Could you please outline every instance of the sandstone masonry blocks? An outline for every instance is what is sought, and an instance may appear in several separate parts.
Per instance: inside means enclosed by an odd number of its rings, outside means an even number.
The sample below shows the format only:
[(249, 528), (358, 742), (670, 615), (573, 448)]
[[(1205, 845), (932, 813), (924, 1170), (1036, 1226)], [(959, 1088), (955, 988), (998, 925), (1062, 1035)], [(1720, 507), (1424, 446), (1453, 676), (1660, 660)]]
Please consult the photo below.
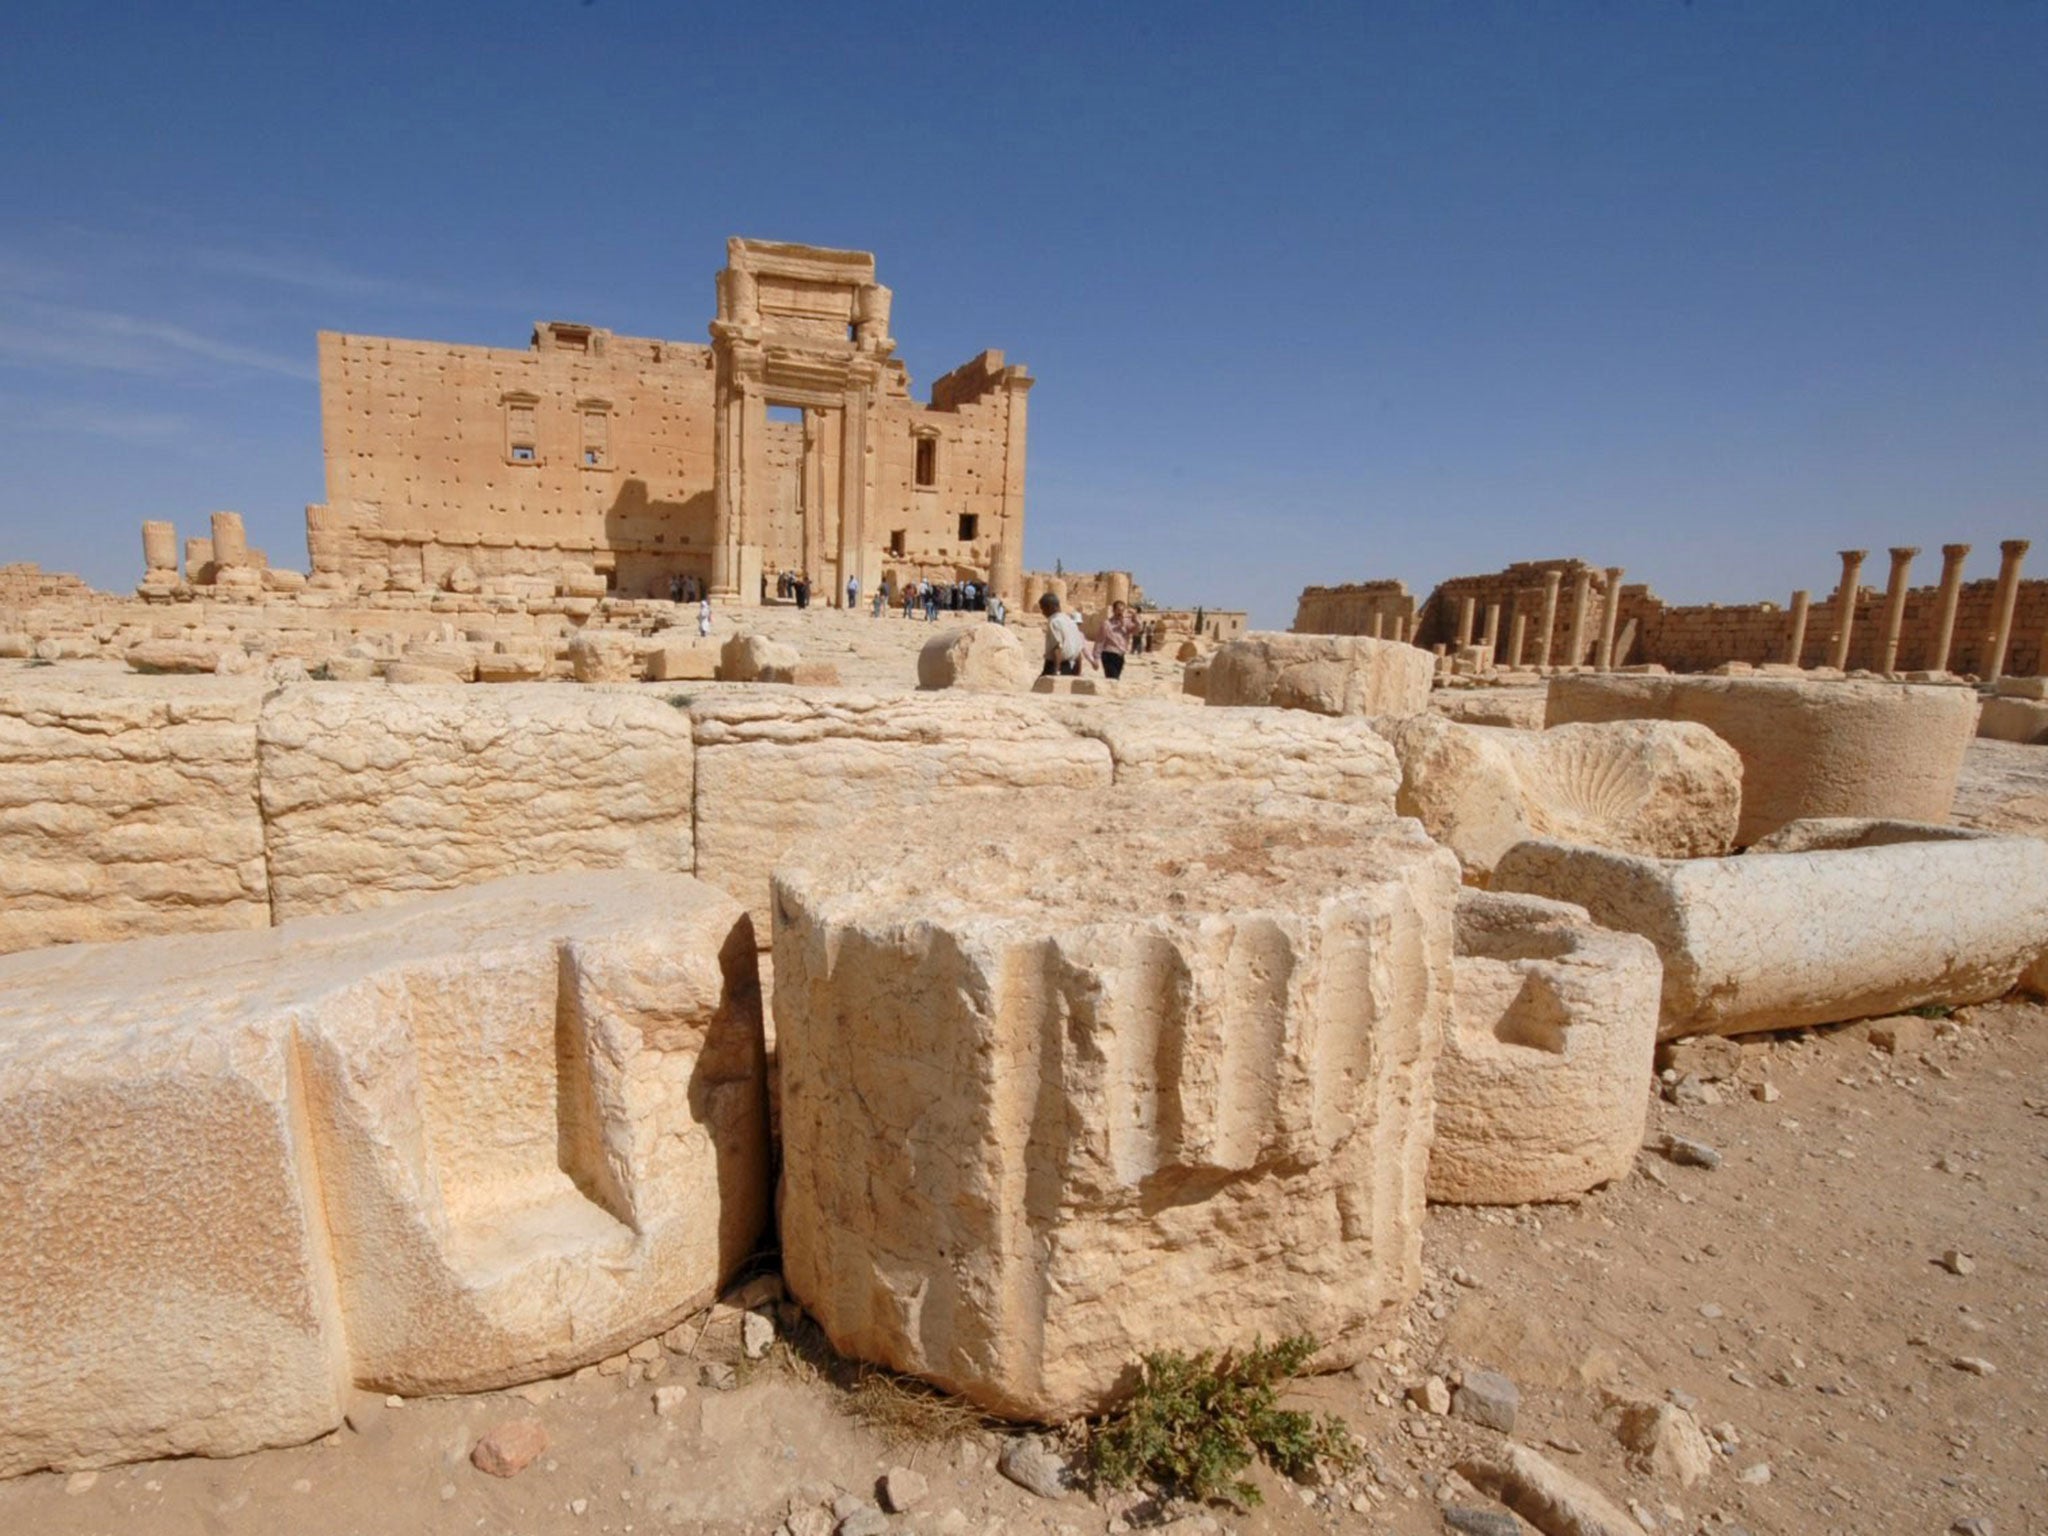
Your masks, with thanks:
[(265, 705), (260, 722), (262, 807), (268, 835), (271, 894), (275, 920), (360, 908), (513, 874), (569, 869), (628, 868), (689, 872), (692, 865), (693, 752), (689, 717), (655, 697), (543, 685), (397, 690), (337, 683), (283, 689)]
[(784, 1126), (783, 1245), (787, 1284), (843, 1352), (923, 1376), (1005, 1416), (1055, 1418), (1101, 1408), (1130, 1386), (1132, 1363), (1147, 1348), (1237, 1346), (1305, 1329), (1325, 1340), (1329, 1364), (1350, 1363), (1383, 1337), (1416, 1287), (1432, 1073), (1448, 1010), (1456, 862), (1409, 823), (1294, 798), (1119, 792), (1011, 801), (998, 822), (971, 805), (931, 817), (908, 860), (873, 826), (809, 844), (784, 858), (775, 877), (776, 1006)]
[(250, 681), (95, 673), (90, 688), (52, 671), (47, 682), (27, 673), (0, 682), (0, 952), (60, 943), (221, 928), (256, 928), (268, 923), (263, 832), (257, 801), (256, 721), (262, 690)]
[(1325, 717), (1298, 710), (1251, 708), (1212, 711), (1163, 700), (1132, 700), (1108, 708), (1076, 706), (1064, 718), (1077, 734), (1103, 742), (1111, 753), (1117, 786), (1151, 786), (1160, 794), (1191, 787), (1235, 788), (1244, 794), (1283, 793), (1348, 804), (1392, 817), (1400, 767), (1390, 747), (1365, 719)]
[(948, 693), (889, 700), (859, 695), (729, 693), (700, 695), (689, 706), (696, 723), (696, 866), (699, 877), (730, 892), (753, 910), (762, 941), (768, 940), (770, 872), (788, 847), (810, 834), (847, 835), (857, 823), (875, 840), (874, 856), (886, 863), (922, 841), (927, 820), (964, 802), (976, 806), (986, 825), (999, 825), (1033, 804), (1058, 805), (1079, 792), (1110, 785), (1111, 754), (1100, 742), (1081, 740), (1031, 700)]
[(1436, 1076), (1436, 1136), (1430, 1153), (1428, 1195), (1433, 1202), (1512, 1204), (1559, 1199), (1626, 1175), (1641, 1144), (1646, 1121), (1657, 1031), (1661, 969), (1656, 949), (1641, 936), (1596, 928), (1583, 910), (1560, 902), (1469, 890), (1459, 900), (1452, 1023)]
[(0, 1203), (10, 1226), (0, 1249), (0, 1375), (9, 1393), (0, 1425), (0, 1475), (177, 1454), (225, 1455), (314, 1437), (339, 1423), (349, 1382), (389, 1391), (470, 1391), (549, 1375), (622, 1350), (707, 1300), (755, 1245), (768, 1214), (766, 1096), (754, 941), (738, 905), (684, 876), (613, 872), (522, 878), (385, 911), (311, 920), (272, 931), (67, 947), (0, 959)]
[(1205, 676), (1204, 699), (1211, 706), (1264, 705), (1307, 710), (1322, 714), (1407, 715), (1427, 708), (1435, 658), (1415, 646), (1358, 637), (1301, 635), (1262, 632), (1248, 634), (1217, 649)]
[(1731, 744), (1743, 758), (1743, 802), (1736, 843), (1747, 846), (1793, 820), (1810, 817), (1882, 817), (1925, 822), (1947, 821), (1964, 755), (1976, 730), (1978, 701), (1969, 689), (1855, 680), (1584, 675), (1552, 679), (1546, 718), (1548, 725), (1639, 718), (1690, 720), (1706, 726)]

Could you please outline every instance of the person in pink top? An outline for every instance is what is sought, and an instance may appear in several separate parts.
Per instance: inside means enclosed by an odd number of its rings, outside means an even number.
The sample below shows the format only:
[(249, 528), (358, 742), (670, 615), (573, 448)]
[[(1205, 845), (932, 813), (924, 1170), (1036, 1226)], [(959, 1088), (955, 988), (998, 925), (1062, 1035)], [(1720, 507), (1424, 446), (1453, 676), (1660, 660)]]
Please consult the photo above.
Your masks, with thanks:
[(1137, 635), (1139, 627), (1136, 617), (1124, 601), (1112, 601), (1110, 611), (1102, 623), (1099, 644), (1101, 665), (1106, 678), (1112, 680), (1120, 678), (1126, 657), (1129, 653)]

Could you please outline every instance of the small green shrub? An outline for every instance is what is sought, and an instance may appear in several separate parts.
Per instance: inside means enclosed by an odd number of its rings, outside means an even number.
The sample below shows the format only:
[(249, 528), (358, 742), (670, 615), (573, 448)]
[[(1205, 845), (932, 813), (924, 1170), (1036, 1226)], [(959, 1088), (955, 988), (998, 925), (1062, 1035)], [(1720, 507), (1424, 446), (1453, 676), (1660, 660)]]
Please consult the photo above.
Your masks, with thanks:
[(1919, 1006), (1908, 1010), (1910, 1014), (1924, 1019), (1935, 1020), (1948, 1019), (1956, 1010), (1950, 1005), (1936, 1003)]
[(1121, 1489), (1144, 1483), (1164, 1492), (1201, 1500), (1228, 1499), (1248, 1507), (1262, 1502), (1258, 1488), (1239, 1475), (1258, 1457), (1295, 1481), (1310, 1481), (1324, 1462), (1342, 1469), (1356, 1464), (1360, 1453), (1344, 1420), (1334, 1415), (1317, 1416), (1276, 1406), (1279, 1390), (1315, 1355), (1318, 1342), (1306, 1335), (1286, 1338), (1269, 1347), (1257, 1343), (1244, 1354), (1203, 1352), (1192, 1357), (1173, 1350), (1144, 1356), (1141, 1382), (1129, 1402), (1095, 1426), (1089, 1438), (1089, 1458), (1095, 1481), (1104, 1488)]

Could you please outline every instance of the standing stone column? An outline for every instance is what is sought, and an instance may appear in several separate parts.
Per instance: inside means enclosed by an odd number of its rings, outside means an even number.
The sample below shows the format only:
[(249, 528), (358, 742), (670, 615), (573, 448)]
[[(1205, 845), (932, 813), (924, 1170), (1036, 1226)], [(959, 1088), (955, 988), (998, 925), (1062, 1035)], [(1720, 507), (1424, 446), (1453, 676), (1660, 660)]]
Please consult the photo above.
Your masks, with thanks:
[(1463, 650), (1471, 645), (1473, 636), (1475, 605), (1475, 599), (1469, 595), (1460, 598), (1457, 630), (1456, 649)]
[(1840, 551), (1843, 568), (1835, 609), (1835, 627), (1830, 665), (1837, 670), (1846, 671), (1849, 653), (1861, 565), (1869, 552), (1863, 550)]
[(211, 540), (214, 566), (223, 569), (239, 567), (247, 563), (247, 545), (243, 522), (239, 514), (231, 511), (216, 511), (211, 516)]
[(167, 571), (175, 573), (178, 567), (178, 549), (175, 525), (169, 521), (147, 520), (142, 523), (142, 537), (146, 571)]
[(1497, 660), (1499, 652), (1499, 631), (1501, 612), (1501, 607), (1497, 602), (1486, 606), (1481, 643), (1486, 651), (1489, 666)]
[(1908, 578), (1911, 563), (1920, 551), (1918, 547), (1891, 547), (1889, 551), (1891, 566), (1887, 589), (1883, 642), (1879, 671), (1886, 676), (1895, 676), (1897, 655), (1906, 599)]
[(2002, 676), (2012, 631), (2022, 561), (2030, 546), (2028, 540), (2006, 540), (2001, 542), (2001, 562), (1995, 604), (1995, 625), (1992, 649), (1986, 680), (1994, 683)]
[(1539, 669), (1549, 668), (1551, 661), (1561, 578), (1561, 572), (1555, 569), (1544, 571), (1544, 591), (1541, 612), (1536, 664)]
[(1614, 653), (1619, 611), (1621, 582), (1624, 574), (1624, 568), (1614, 567), (1606, 570), (1607, 588), (1603, 602), (1601, 632), (1597, 662), (1600, 671), (1610, 671), (1614, 664)]
[(1934, 649), (1926, 664), (1928, 670), (1935, 673), (1945, 673), (1948, 669), (1964, 562), (1972, 548), (1969, 544), (1944, 544), (1942, 548), (1943, 562), (1938, 623)]
[(1520, 669), (1524, 648), (1527, 624), (1527, 612), (1519, 609), (1515, 613), (1510, 625), (1509, 644), (1507, 666), (1512, 669)]
[(1371, 611), (1368, 633), (1370, 638), (1377, 640), (1384, 638), (1384, 621), (1386, 616), (1376, 604)]
[(1592, 577), (1591, 568), (1582, 566), (1575, 575), (1571, 624), (1565, 665), (1573, 667), (1581, 665), (1587, 653), (1587, 633), (1590, 615), (1590, 589)]
[(1796, 589), (1791, 596), (1790, 625), (1786, 658), (1786, 663), (1794, 667), (1800, 667), (1807, 632), (1810, 602), (1810, 592), (1805, 589)]

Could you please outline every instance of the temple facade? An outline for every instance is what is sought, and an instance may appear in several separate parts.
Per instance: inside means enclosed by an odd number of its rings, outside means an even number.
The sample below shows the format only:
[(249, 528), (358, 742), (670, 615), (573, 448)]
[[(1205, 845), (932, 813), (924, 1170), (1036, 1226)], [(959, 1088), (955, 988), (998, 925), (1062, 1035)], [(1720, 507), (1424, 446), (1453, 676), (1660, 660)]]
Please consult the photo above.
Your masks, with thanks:
[(666, 597), (685, 590), (733, 603), (757, 603), (784, 573), (807, 577), (818, 601), (844, 602), (850, 575), (868, 596), (883, 578), (987, 582), (1014, 603), (1021, 596), (1028, 371), (987, 350), (933, 383), (928, 401), (916, 401), (890, 331), (891, 291), (877, 283), (872, 254), (733, 238), (729, 243), (708, 345), (621, 336), (590, 324), (539, 323), (525, 351), (322, 332), (318, 350), (327, 500), (306, 513), (312, 572), (341, 575), (360, 589), (430, 590), (592, 573), (620, 595)]

